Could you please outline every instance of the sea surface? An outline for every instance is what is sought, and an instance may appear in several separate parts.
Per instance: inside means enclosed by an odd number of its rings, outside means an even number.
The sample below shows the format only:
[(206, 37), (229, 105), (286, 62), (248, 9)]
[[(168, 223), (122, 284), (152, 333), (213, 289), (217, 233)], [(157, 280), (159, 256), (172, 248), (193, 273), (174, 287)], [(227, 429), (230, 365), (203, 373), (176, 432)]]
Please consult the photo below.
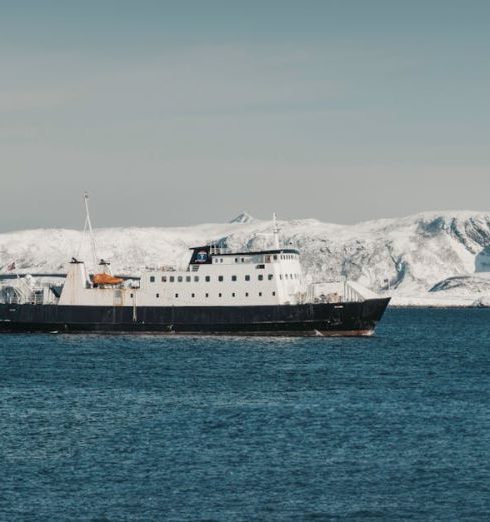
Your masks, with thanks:
[(389, 309), (373, 338), (267, 338), (62, 335), (0, 335), (0, 521), (100, 520), (251, 521), (349, 520), (490, 521), (490, 310)]

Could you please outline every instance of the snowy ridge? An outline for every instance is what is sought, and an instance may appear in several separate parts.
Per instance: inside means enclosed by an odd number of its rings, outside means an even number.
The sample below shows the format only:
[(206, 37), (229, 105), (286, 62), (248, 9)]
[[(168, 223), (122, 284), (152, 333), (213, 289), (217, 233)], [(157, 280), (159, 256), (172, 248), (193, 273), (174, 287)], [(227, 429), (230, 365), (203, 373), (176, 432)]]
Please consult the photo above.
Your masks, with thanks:
[[(325, 282), (346, 276), (377, 293), (393, 296), (393, 303), (400, 305), (452, 306), (457, 305), (486, 305), (490, 303), (490, 213), (465, 211), (446, 211), (442, 212), (427, 212), (403, 218), (375, 220), (352, 225), (340, 225), (324, 223), (314, 219), (279, 221), (283, 245), (300, 248), (304, 271), (316, 282)], [(114, 272), (137, 274), (145, 267), (171, 264), (183, 267), (188, 260), (188, 248), (213, 241), (226, 242), (231, 249), (262, 248), (272, 245), (272, 222), (254, 219), (245, 212), (229, 223), (167, 228), (109, 228), (96, 230), (97, 255), (112, 262)], [(84, 259), (91, 269), (91, 256), (88, 242), (79, 231), (59, 229), (41, 229), (0, 234), (0, 272), (5, 272), (8, 265), (15, 261), (18, 272), (61, 272), (72, 256)]]

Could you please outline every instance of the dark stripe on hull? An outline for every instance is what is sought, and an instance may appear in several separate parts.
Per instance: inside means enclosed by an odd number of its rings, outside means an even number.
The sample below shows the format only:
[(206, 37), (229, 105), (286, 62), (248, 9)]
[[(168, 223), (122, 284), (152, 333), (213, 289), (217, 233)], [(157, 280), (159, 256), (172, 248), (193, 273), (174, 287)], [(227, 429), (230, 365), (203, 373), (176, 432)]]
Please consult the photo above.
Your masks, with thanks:
[(334, 335), (371, 335), (377, 322), (381, 319), (390, 299), (373, 299), (358, 303), (255, 306), (217, 307), (137, 307), (135, 319), (133, 307), (60, 306), (56, 305), (12, 305), (0, 304), (0, 332), (100, 332), (184, 334), (281, 335), (329, 336)]

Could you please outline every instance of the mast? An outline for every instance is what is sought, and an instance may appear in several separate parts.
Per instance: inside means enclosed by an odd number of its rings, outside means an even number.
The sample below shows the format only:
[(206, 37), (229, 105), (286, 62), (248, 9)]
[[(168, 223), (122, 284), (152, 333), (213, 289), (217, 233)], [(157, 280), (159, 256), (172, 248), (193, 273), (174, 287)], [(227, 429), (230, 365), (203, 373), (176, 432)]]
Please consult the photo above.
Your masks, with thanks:
[(86, 216), (85, 227), (89, 226), (88, 227), (92, 252), (93, 259), (94, 263), (94, 270), (98, 269), (97, 268), (97, 260), (96, 247), (95, 238), (91, 222), (89, 209), (88, 202), (89, 196), (87, 192), (84, 192), (84, 203), (86, 212)]
[(275, 249), (280, 249), (280, 245), (279, 234), (280, 230), (278, 225), (276, 213), (274, 211), (273, 216), (273, 227), (274, 245)]

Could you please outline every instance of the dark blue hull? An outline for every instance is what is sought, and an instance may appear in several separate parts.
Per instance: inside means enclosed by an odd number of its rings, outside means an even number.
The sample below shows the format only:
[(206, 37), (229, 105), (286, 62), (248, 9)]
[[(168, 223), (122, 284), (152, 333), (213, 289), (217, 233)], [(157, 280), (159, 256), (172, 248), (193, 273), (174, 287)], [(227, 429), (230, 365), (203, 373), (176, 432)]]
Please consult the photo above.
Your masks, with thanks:
[(301, 335), (306, 336), (329, 335), (371, 335), (374, 331), (375, 325), (381, 318), (389, 302), (388, 298), (338, 304), (322, 304), (216, 307), (118, 307), (0, 304), (0, 332), (100, 332), (190, 334), (273, 335)]

